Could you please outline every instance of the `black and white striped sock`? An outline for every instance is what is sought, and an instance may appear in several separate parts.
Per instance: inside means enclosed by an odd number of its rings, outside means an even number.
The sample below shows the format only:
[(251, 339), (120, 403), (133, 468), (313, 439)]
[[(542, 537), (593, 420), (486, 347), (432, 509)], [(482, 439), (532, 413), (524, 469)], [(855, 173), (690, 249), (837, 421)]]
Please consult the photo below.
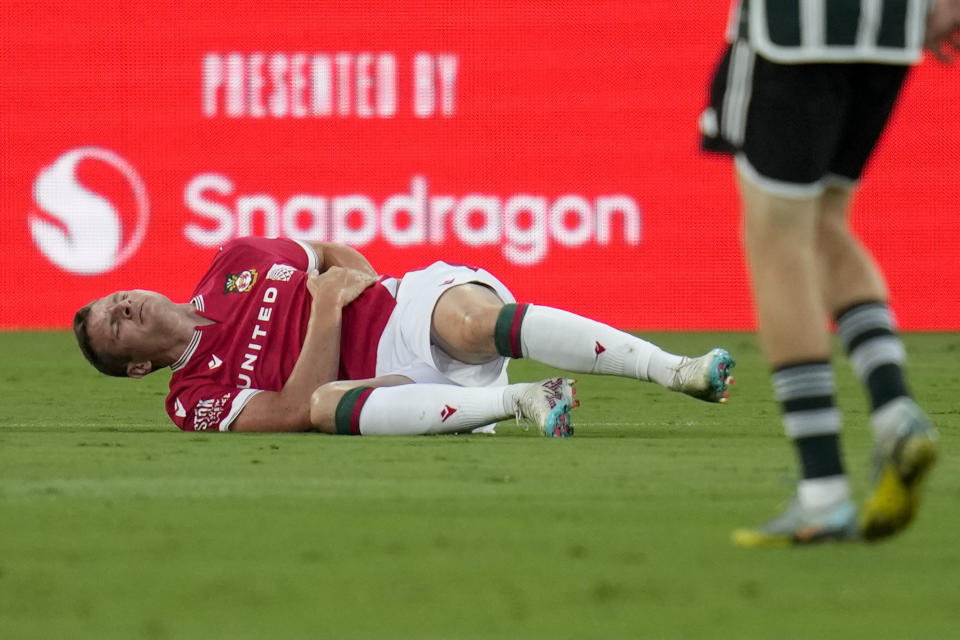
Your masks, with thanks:
[(795, 443), (803, 476), (798, 487), (798, 497), (803, 505), (810, 507), (832, 504), (849, 497), (849, 484), (846, 477), (841, 453), (839, 436), (842, 423), (841, 414), (835, 403), (836, 388), (832, 368), (827, 360), (788, 364), (772, 372), (776, 398), (781, 405), (786, 433)]
[(868, 391), (873, 412), (894, 399), (910, 395), (905, 381), (904, 368), (906, 357), (904, 345), (896, 333), (895, 321), (888, 305), (882, 302), (870, 301), (851, 306), (836, 314), (837, 331), (846, 348), (856, 375)]

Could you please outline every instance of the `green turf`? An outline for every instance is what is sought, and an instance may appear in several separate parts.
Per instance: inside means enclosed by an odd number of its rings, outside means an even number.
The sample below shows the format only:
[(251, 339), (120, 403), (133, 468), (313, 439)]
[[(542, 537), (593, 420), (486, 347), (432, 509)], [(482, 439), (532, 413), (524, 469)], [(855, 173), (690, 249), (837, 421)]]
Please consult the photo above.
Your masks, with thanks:
[[(178, 432), (162, 411), (167, 373), (140, 382), (102, 378), (86, 366), (65, 333), (0, 333), (3, 420), (0, 426), (0, 638), (865, 638), (957, 638), (960, 627), (960, 472), (952, 462), (958, 451), (960, 334), (907, 335), (912, 385), (942, 429), (941, 460), (930, 481), (923, 511), (910, 531), (886, 543), (779, 550), (740, 550), (729, 544), (730, 530), (771, 517), (792, 491), (795, 463), (780, 426), (766, 371), (750, 334), (657, 334), (652, 338), (671, 350), (698, 354), (716, 343), (729, 347), (739, 361), (731, 406), (710, 405), (639, 383), (581, 376), (575, 438), (549, 441), (508, 422), (493, 436), (394, 438), (188, 434)], [(858, 496), (866, 489), (869, 437), (862, 394), (845, 365), (838, 370), (839, 395), (846, 412), (845, 447)], [(540, 379), (550, 370), (518, 361), (510, 369), (514, 379)]]

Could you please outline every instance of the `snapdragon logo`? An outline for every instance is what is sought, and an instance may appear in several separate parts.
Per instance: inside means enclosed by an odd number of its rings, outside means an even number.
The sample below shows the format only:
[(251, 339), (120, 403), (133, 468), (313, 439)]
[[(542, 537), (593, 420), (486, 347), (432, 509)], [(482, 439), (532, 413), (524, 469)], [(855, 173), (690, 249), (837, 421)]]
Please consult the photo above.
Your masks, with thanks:
[(623, 244), (638, 245), (641, 234), (641, 212), (639, 204), (628, 194), (612, 194), (590, 197), (569, 193), (552, 198), (539, 194), (500, 195), (485, 193), (468, 193), (461, 196), (431, 192), (426, 176), (412, 175), (408, 191), (393, 194), (378, 202), (366, 194), (354, 193), (339, 195), (295, 194), (283, 200), (266, 193), (237, 193), (233, 180), (222, 174), (198, 174), (186, 185), (184, 199), (187, 208), (199, 218), (186, 224), (185, 237), (199, 246), (214, 247), (234, 238), (255, 234), (260, 228), (266, 237), (286, 237), (310, 241), (332, 241), (361, 247), (379, 238), (396, 247), (443, 245), (452, 239), (469, 246), (498, 246), (506, 260), (516, 265), (533, 265), (544, 261), (552, 245), (573, 249), (586, 244), (609, 245), (618, 237)]
[[(68, 151), (40, 171), (33, 185), (34, 201), (39, 210), (28, 214), (28, 223), (33, 240), (40, 252), (53, 263), (72, 273), (87, 275), (104, 273), (121, 265), (137, 251), (145, 235), (149, 216), (149, 203), (143, 181), (130, 164), (112, 151), (95, 147), (83, 147)], [(105, 193), (98, 193), (82, 183), (78, 175), (81, 165), (95, 164), (90, 168), (102, 175), (107, 172), (102, 184), (96, 183)]]

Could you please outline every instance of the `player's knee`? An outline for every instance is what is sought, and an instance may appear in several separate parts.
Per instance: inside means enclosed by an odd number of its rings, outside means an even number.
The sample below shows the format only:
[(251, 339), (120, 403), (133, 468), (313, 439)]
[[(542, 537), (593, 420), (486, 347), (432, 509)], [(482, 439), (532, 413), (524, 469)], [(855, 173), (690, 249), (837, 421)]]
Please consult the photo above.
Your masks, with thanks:
[(774, 259), (778, 256), (800, 254), (810, 254), (815, 250), (819, 234), (817, 227), (816, 199), (792, 199), (770, 196), (747, 211), (744, 220), (743, 244), (750, 255), (757, 257), (767, 255)]
[(311, 394), (310, 403), (310, 420), (313, 428), (325, 433), (336, 433), (335, 417), (337, 405), (345, 393), (355, 385), (349, 385), (342, 381), (335, 381), (320, 386)]
[(852, 229), (846, 219), (838, 216), (821, 216), (819, 223), (818, 231), (821, 242), (847, 242), (853, 235)]
[(846, 220), (840, 217), (825, 216), (820, 221), (817, 240), (819, 253), (828, 256), (842, 256), (856, 249), (859, 242)]
[(464, 344), (476, 346), (486, 345), (493, 337), (498, 314), (503, 305), (500, 303), (495, 305), (474, 306), (463, 310), (460, 315), (458, 328)]
[(496, 294), (487, 288), (473, 283), (469, 283), (454, 288), (443, 295), (438, 303), (433, 316), (433, 336), (439, 345), (452, 356), (464, 362), (473, 362), (479, 357), (483, 361), (496, 354), (493, 337), (498, 315), (504, 304)]

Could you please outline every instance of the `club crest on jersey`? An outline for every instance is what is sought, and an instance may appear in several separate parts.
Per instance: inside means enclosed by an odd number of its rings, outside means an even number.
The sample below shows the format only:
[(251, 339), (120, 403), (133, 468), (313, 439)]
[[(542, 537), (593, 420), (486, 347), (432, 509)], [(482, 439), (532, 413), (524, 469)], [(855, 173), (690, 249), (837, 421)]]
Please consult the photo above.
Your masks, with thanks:
[(258, 278), (258, 273), (256, 269), (248, 269), (236, 274), (228, 274), (226, 278), (224, 293), (243, 293), (252, 289)]

